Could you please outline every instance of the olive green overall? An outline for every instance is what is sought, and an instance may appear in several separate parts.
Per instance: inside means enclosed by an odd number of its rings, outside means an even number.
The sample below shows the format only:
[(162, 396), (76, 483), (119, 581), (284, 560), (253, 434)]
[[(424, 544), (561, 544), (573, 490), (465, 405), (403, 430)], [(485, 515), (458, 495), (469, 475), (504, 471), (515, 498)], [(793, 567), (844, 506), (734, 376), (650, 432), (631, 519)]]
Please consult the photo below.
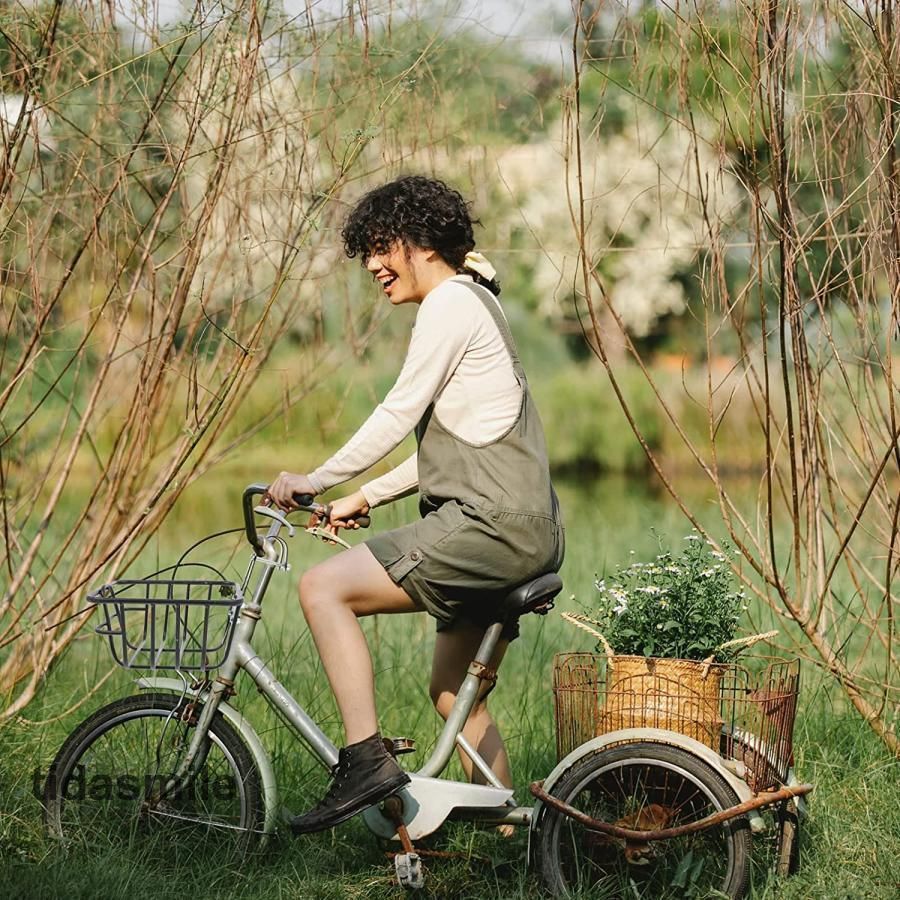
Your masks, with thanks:
[[(506, 345), (522, 395), (518, 419), (504, 435), (484, 445), (467, 442), (444, 428), (430, 405), (416, 428), (421, 520), (365, 541), (392, 579), (437, 620), (438, 631), (450, 627), (459, 616), (482, 626), (496, 620), (497, 605), (511, 589), (544, 573), (558, 571), (564, 555), (564, 535), (557, 498), (551, 483), (543, 429), (506, 321), (491, 293), (479, 285), (470, 285), (490, 313)], [(504, 635), (515, 638), (515, 627)]]

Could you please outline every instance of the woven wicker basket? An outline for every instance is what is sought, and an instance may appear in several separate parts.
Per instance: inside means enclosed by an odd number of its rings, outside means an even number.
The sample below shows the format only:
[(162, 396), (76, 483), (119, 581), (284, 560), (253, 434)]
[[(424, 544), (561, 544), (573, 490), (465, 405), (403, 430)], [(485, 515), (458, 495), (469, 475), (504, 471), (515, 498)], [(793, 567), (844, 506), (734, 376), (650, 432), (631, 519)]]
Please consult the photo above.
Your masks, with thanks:
[(598, 714), (597, 735), (624, 728), (661, 728), (689, 736), (718, 751), (721, 733), (721, 682), (727, 667), (710, 663), (678, 659), (612, 655), (607, 658), (607, 687), (605, 701)]
[[(603, 634), (596, 628), (598, 624), (584, 615), (562, 612), (562, 618), (596, 638), (605, 649), (606, 671), (602, 705), (596, 711), (596, 735), (625, 728), (660, 728), (689, 736), (719, 752), (722, 738), (722, 684), (726, 674), (733, 670), (732, 666), (712, 662), (713, 657), (703, 661), (620, 655), (616, 654)], [(772, 631), (726, 642), (717, 649), (747, 648), (778, 633)]]

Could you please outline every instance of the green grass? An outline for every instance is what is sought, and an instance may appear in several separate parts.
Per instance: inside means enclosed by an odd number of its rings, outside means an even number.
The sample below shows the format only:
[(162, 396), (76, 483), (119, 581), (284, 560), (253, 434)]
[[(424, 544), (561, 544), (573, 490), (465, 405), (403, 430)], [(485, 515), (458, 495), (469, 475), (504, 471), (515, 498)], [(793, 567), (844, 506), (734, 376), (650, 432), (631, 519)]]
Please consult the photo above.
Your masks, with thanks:
[[(61, 715), (107, 672), (109, 663), (99, 639), (90, 634), (67, 654), (24, 719), (4, 727), (0, 740), (0, 896), (30, 898), (230, 898), (384, 898), (403, 895), (392, 883), (392, 870), (380, 845), (357, 820), (332, 831), (299, 839), (281, 834), (262, 856), (240, 863), (181, 847), (161, 861), (140, 847), (66, 854), (42, 833), (39, 804), (32, 794), (33, 772), (44, 771), (67, 733), (93, 709), (132, 690), (128, 673), (116, 672), (79, 711)], [(797, 877), (779, 881), (768, 875), (772, 844), (766, 837), (755, 840), (752, 898), (894, 898), (900, 884), (900, 766), (847, 706), (837, 689), (807, 665), (796, 733), (797, 768), (801, 778), (816, 784), (804, 830), (802, 867)], [(568, 550), (562, 608), (572, 608), (591, 597), (593, 577), (621, 561), (657, 552), (651, 526), (676, 541), (685, 530), (673, 508), (632, 484), (606, 480), (590, 490), (563, 485), (562, 500), (568, 515)], [(553, 616), (524, 620), (521, 639), (508, 653), (490, 704), (508, 743), (520, 803), (527, 801), (527, 782), (545, 776), (555, 763), (549, 670), (554, 652), (567, 649), (591, 649), (590, 639)], [(392, 618), (365, 622), (376, 663), (379, 711), (385, 733), (415, 736), (419, 747), (412, 763), (424, 761), (439, 731), (426, 692), (433, 629), (425, 617)], [(529, 898), (541, 896), (538, 879), (524, 868), (526, 834), (503, 840), (490, 829), (453, 822), (428, 845), (460, 853), (463, 858), (427, 862), (427, 896), (463, 898)], [(301, 536), (292, 545), (294, 573), (273, 583), (257, 645), (289, 688), (336, 742), (342, 737), (332, 701), (295, 602), (295, 572), (332, 551)], [(244, 684), (235, 702), (250, 717), (272, 755), (284, 804), (299, 811), (317, 799), (325, 782), (325, 773), (275, 719), (256, 692)], [(187, 544), (203, 531), (203, 518), (217, 528), (229, 525), (227, 501), (204, 505), (186, 500), (165, 530), (173, 543)], [(410, 502), (378, 512), (377, 527), (386, 528), (415, 514)], [(173, 548), (161, 544), (147, 549), (146, 564), (172, 558)], [(226, 539), (216, 554), (224, 561), (230, 553)], [(461, 777), (456, 760), (448, 774)]]

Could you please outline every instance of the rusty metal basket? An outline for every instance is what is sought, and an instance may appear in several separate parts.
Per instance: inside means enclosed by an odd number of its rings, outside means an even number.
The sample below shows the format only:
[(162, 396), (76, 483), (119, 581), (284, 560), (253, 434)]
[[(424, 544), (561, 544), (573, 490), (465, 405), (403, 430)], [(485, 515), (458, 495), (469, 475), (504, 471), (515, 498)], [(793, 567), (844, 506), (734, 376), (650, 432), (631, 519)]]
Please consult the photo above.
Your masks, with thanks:
[(782, 660), (763, 657), (749, 657), (740, 665), (694, 663), (687, 668), (672, 664), (690, 662), (613, 656), (591, 653), (561, 653), (555, 657), (553, 675), (557, 749), (559, 759), (592, 737), (627, 728), (658, 728), (688, 735), (710, 746), (726, 758), (739, 760), (746, 768), (745, 780), (755, 793), (785, 782), (792, 757), (792, 737), (799, 683), (799, 660)]

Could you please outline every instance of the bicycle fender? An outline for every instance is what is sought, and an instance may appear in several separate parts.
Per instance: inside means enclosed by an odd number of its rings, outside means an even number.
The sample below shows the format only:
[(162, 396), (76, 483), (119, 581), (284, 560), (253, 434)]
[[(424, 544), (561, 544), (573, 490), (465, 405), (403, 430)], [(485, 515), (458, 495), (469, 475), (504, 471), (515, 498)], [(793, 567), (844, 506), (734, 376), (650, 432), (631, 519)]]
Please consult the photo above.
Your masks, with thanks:
[[(552, 792), (553, 787), (571, 767), (582, 759), (608, 747), (624, 743), (641, 741), (659, 743), (677, 747), (700, 758), (724, 778), (742, 803), (755, 796), (747, 784), (726, 766), (722, 757), (711, 748), (692, 738), (668, 730), (652, 728), (627, 728), (604, 734), (579, 745), (560, 761), (543, 782), (543, 790)], [(534, 804), (528, 836), (527, 860), (532, 863), (532, 836), (539, 832), (544, 804), (539, 799)], [(758, 814), (751, 819), (751, 830), (755, 833), (765, 828), (764, 823)]]
[[(273, 767), (267, 752), (255, 730), (246, 718), (225, 700), (221, 700), (218, 710), (222, 715), (237, 731), (249, 749), (260, 774), (265, 812), (264, 832), (269, 835), (276, 830), (278, 815), (277, 786)], [(200, 693), (188, 690), (186, 695), (183, 682), (173, 678), (150, 676), (143, 676), (135, 680), (140, 690), (160, 690), (199, 699), (205, 702), (208, 698), (208, 690)]]

